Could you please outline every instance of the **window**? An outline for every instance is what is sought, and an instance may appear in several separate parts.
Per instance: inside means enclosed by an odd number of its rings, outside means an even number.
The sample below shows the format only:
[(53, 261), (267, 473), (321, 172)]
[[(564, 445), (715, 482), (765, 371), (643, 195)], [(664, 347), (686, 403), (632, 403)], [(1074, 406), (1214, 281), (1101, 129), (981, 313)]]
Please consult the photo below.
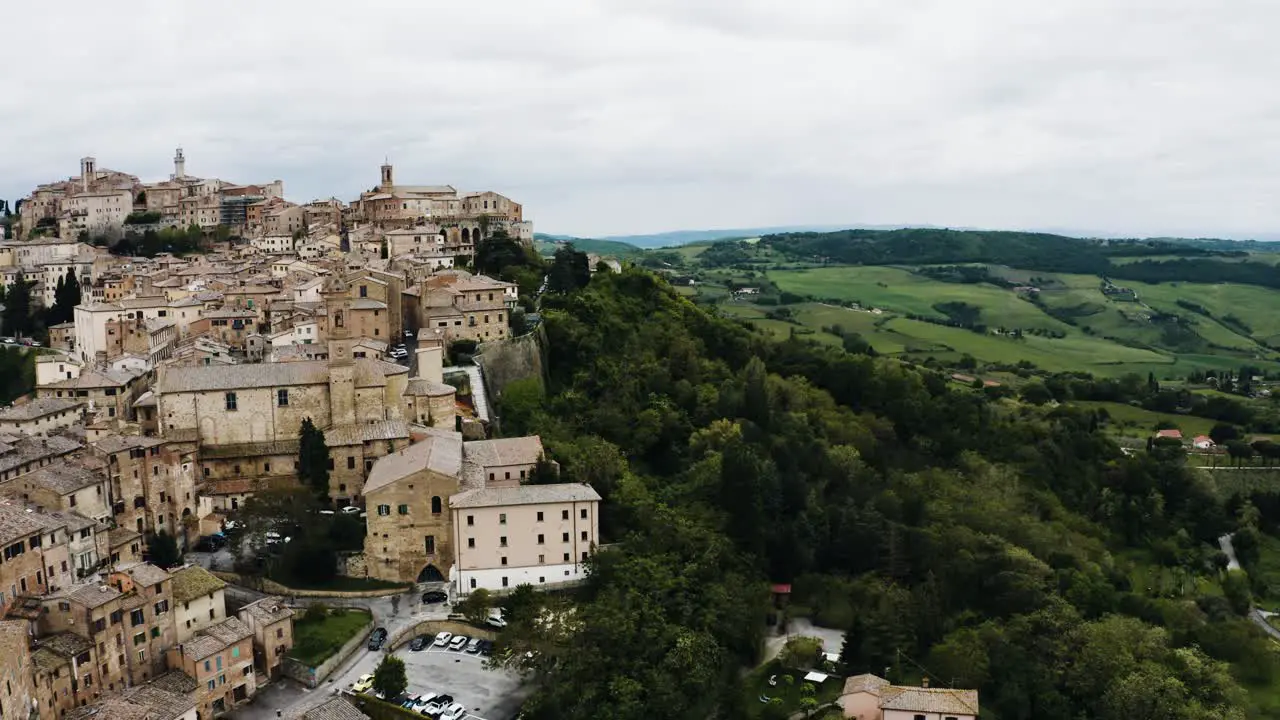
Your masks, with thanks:
[(232, 648), (231, 653), (231, 658), (238, 658), (240, 654), (240, 650), (238, 646)]
[(77, 503), (75, 494), (71, 494), (69, 497), (69, 507), (75, 507)]
[(582, 531), (581, 534), (581, 540), (585, 542), (586, 541), (588, 540), (588, 531)]
[(434, 536), (425, 536), (425, 552), (430, 555), (435, 553), (435, 540)]
[(544, 544), (544, 535), (542, 534), (538, 534), (537, 537), (537, 544), (541, 545)]
[(288, 389), (277, 389), (277, 403), (279, 407), (285, 407), (289, 405)]
[[(502, 587), (507, 587), (508, 585), (508, 578), (505, 576), (501, 577)], [(504, 563), (503, 563), (505, 566), (505, 559), (504, 557)]]
[(581, 553), (581, 560), (582, 562), (586, 562), (588, 558), (588, 554), (586, 550)]
[(563, 562), (570, 562), (570, 554), (568, 553), (564, 553), (563, 556)]
[(562, 520), (568, 520), (569, 518), (569, 511), (567, 510), (562, 510)]
[(409, 506), (406, 504), (399, 504), (397, 510), (399, 515), (407, 515), (409, 512)]
[(133, 636), (133, 643), (135, 646), (143, 644), (146, 642), (146, 632), (139, 632)]
[(131, 626), (135, 627), (144, 623), (145, 622), (144, 611), (140, 609), (131, 611), (130, 615), (131, 619)]
[[(431, 502), (431, 510), (432, 514), (440, 514), (442, 511), (442, 500), (440, 496), (433, 496)], [(469, 515), (469, 524), (471, 524)]]
[(237, 411), (237, 396), (235, 392), (227, 392), (225, 395), (225, 406), (227, 411)]
[(146, 658), (146, 649), (145, 648), (138, 650), (138, 662), (145, 662)]
[(499, 516), (499, 523), (503, 525), (505, 525), (507, 520), (506, 515), (505, 513), (501, 513)]
[(568, 543), (569, 541), (569, 534), (569, 532), (562, 533), (562, 542)]
[(160, 637), (161, 632), (160, 627), (156, 626), (151, 628), (150, 632), (152, 638), (156, 638)]
[(505, 536), (501, 536), (500, 539), (500, 547), (507, 547), (508, 543), (507, 542), (507, 537)]
[(584, 508), (580, 510), (580, 517), (583, 519), (587, 519), (588, 515), (588, 510)]
[(281, 639), (283, 636), (283, 630), (282, 628), (278, 628), (276, 632), (276, 635), (277, 639)]
[(545, 562), (545, 555), (540, 554), (539, 556), (538, 554), (538, 563), (540, 564), (544, 564)]
[(270, 471), (270, 463), (264, 463), (263, 468), (263, 472), (265, 473), (269, 473)]
[(467, 525), (470, 526), (474, 526), (474, 516), (472, 515), (468, 515), (467, 518)]
[(159, 615), (163, 614), (167, 612), (169, 608), (169, 604), (168, 600), (163, 600), (155, 604), (154, 609), (155, 614)]
[(468, 538), (468, 548), (473, 549), (475, 548), (475, 538)]
[(536, 515), (536, 518), (537, 522), (542, 522), (544, 519), (544, 514), (542, 511), (538, 511)]
[(471, 580), (470, 578), (470, 588), (474, 589), (477, 587), (477, 583), (476, 579), (472, 578)]
[(347, 456), (347, 469), (355, 469), (356, 465), (356, 460), (354, 456)]
[(926, 716), (923, 714), (915, 714), (914, 716), (914, 720), (926, 720)]
[(386, 516), (390, 515), (390, 505), (378, 505), (377, 512), (379, 516)]
[(359, 288), (359, 297), (363, 298), (367, 298), (368, 296), (367, 286), (361, 285)]

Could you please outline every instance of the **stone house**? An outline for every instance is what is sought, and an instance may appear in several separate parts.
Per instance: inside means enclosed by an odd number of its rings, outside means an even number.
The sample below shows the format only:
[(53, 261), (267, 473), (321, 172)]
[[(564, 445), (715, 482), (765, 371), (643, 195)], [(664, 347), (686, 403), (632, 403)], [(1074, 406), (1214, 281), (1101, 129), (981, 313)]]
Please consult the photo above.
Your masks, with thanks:
[(176, 642), (175, 616), (172, 597), (172, 578), (168, 572), (150, 563), (138, 563), (129, 567), (120, 566), (109, 575), (108, 582), (123, 593), (120, 603), (123, 625), (128, 628), (123, 632), (128, 638), (125, 643), (128, 672), (131, 684), (140, 684), (163, 673), (166, 668), (163, 653)]
[[(0, 685), (0, 717), (23, 717), (33, 706), (33, 701), (37, 701), (38, 695), (34, 683), (35, 667), (29, 645), (27, 623), (16, 620), (2, 620), (0, 624), (0, 676), (7, 681)], [(36, 707), (41, 707), (37, 702)]]
[(226, 583), (198, 565), (192, 565), (172, 573), (175, 620), (176, 642), (185, 642), (197, 633), (226, 619), (225, 592)]
[(253, 631), (254, 661), (258, 671), (264, 674), (267, 678), (276, 679), (280, 676), (283, 659), (293, 645), (293, 620), (295, 613), (293, 609), (285, 605), (281, 597), (267, 597), (245, 605), (238, 613), (238, 617)]
[(198, 711), (201, 718), (212, 718), (247, 702), (256, 693), (256, 680), (253, 664), (253, 633), (242, 621), (234, 617), (229, 618), (202, 631), (186, 642), (170, 647), (167, 653), (169, 667), (180, 670), (196, 681)]
[(423, 327), (444, 331), (448, 342), (467, 339), (481, 342), (509, 338), (509, 315), (517, 301), (517, 290), (515, 284), (457, 271), (448, 271), (425, 278), (419, 286), (420, 306), (419, 315)]
[(844, 717), (859, 720), (976, 720), (979, 714), (978, 692), (974, 690), (929, 687), (928, 679), (923, 680), (922, 686), (896, 686), (874, 675), (864, 674), (847, 678), (838, 702), (843, 710)]
[(85, 403), (79, 400), (64, 398), (43, 398), (0, 410), (0, 431), (29, 435), (46, 434), (75, 424), (82, 420)]

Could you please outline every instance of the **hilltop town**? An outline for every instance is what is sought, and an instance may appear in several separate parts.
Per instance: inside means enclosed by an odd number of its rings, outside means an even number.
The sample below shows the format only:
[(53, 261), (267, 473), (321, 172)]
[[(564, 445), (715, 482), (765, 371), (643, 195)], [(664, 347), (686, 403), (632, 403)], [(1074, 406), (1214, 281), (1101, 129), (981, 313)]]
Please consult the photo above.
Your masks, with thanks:
[[(294, 612), (278, 594), (247, 603), (227, 601), (223, 577), (282, 576), (281, 549), (303, 524), (356, 521), (365, 534), (319, 572), (376, 588), (435, 587), (456, 599), (483, 590), (576, 583), (597, 543), (599, 495), (589, 485), (557, 482), (538, 437), (496, 437), (490, 395), (524, 373), (497, 365), (504, 377), (490, 382), (485, 359), (502, 354), (536, 355), (537, 307), (517, 283), (471, 271), (486, 243), (511, 254), (530, 251), (534, 234), (521, 204), (497, 192), (462, 192), (449, 185), (399, 185), (385, 163), (376, 187), (351, 200), (287, 201), (282, 180), (248, 184), (190, 175), (180, 148), (170, 178), (150, 183), (82, 158), (78, 176), (39, 185), (15, 205), (0, 252), (0, 278), (7, 307), (31, 308), (3, 329), (6, 344), (34, 355), (35, 387), (0, 413), (0, 671), (10, 681), (0, 696), (3, 717), (123, 717), (130, 707), (141, 717), (212, 717), (252, 701), (257, 689), (281, 676), (293, 636)], [(309, 517), (244, 513), (266, 495)]]

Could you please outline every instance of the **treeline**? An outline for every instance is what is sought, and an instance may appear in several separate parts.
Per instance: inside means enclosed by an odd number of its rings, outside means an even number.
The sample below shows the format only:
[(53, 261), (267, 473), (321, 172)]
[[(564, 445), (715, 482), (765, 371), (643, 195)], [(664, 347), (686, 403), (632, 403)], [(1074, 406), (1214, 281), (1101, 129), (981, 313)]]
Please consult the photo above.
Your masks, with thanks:
[[(1088, 274), (1153, 283), (1177, 281), (1228, 282), (1280, 288), (1280, 272), (1271, 264), (1248, 262), (1217, 262), (1211, 257), (1240, 254), (1198, 248), (1165, 241), (1095, 241), (1044, 233), (979, 231), (914, 228), (888, 231), (855, 229), (828, 233), (792, 233), (764, 236), (758, 243), (792, 260), (874, 265), (899, 264), (921, 264), (990, 263), (1037, 271)], [(1128, 264), (1113, 263), (1111, 258), (1178, 254), (1179, 260), (1142, 260)], [(951, 269), (943, 273), (967, 282), (964, 272)]]
[[(183, 255), (206, 252), (204, 231), (197, 225), (193, 224), (185, 228), (174, 227), (157, 229), (149, 228), (140, 233), (134, 230), (127, 230), (118, 237), (101, 234), (89, 236), (83, 239), (93, 245), (108, 248), (111, 254), (128, 257), (154, 257), (161, 253), (171, 253), (175, 255)], [(220, 231), (215, 234), (215, 239), (224, 240), (230, 235), (224, 226), (219, 226)]]
[[(589, 482), (604, 496), (601, 531), (611, 548), (594, 557), (572, 620), (525, 640), (540, 652), (528, 663), (543, 681), (524, 709), (528, 719), (745, 717), (740, 669), (758, 661), (770, 582), (793, 582), (795, 606), (849, 633), (840, 658), (846, 672), (886, 672), (894, 682), (918, 681), (920, 672), (981, 691), (984, 719), (1239, 718), (1246, 703), (1239, 682), (1267, 682), (1276, 671), (1265, 641), (1240, 614), (1249, 601), (1231, 603), (1211, 589), (1224, 571), (1215, 538), (1239, 523), (1187, 467), (1180, 449), (1161, 447), (1129, 457), (1099, 431), (1095, 414), (1065, 406), (1049, 410), (1003, 404), (952, 385), (942, 374), (803, 341), (777, 342), (700, 309), (654, 276), (634, 268), (619, 275), (597, 273), (584, 289), (543, 299), (550, 354), (547, 386), (528, 381), (504, 392), (500, 408), (505, 433), (539, 432), (566, 480)], [(1184, 593), (1169, 597), (1132, 581), (1133, 559), (1145, 557), (1191, 579)]]

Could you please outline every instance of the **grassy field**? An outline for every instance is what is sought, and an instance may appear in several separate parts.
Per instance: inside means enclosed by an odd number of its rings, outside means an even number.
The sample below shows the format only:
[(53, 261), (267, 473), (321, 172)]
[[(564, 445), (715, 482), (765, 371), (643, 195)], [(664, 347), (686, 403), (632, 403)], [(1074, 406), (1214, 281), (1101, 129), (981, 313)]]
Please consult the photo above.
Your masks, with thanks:
[[(805, 673), (785, 670), (777, 660), (770, 662), (751, 672), (743, 682), (744, 692), (747, 696), (745, 704), (749, 711), (750, 717), (760, 717), (765, 704), (760, 702), (760, 697), (779, 698), (788, 714), (798, 711), (800, 706), (802, 679)], [(824, 683), (815, 687), (814, 697), (818, 700), (820, 706), (837, 700), (843, 686), (843, 680), (838, 677), (831, 677)], [(772, 686), (767, 683), (770, 677), (776, 677), (776, 684)], [(789, 685), (784, 678), (789, 675), (795, 678)]]
[(294, 646), (289, 655), (312, 667), (317, 666), (336, 652), (370, 622), (371, 616), (367, 611), (355, 609), (334, 609), (322, 620), (309, 620), (304, 616), (295, 617), (294, 630)]
[(1159, 413), (1126, 404), (1113, 402), (1081, 401), (1074, 404), (1084, 407), (1106, 410), (1111, 419), (1110, 431), (1115, 434), (1128, 437), (1147, 438), (1153, 434), (1158, 424), (1163, 423), (1172, 424), (1182, 431), (1184, 437), (1189, 438), (1199, 435), (1207, 435), (1214, 424), (1214, 420), (1185, 415)]

